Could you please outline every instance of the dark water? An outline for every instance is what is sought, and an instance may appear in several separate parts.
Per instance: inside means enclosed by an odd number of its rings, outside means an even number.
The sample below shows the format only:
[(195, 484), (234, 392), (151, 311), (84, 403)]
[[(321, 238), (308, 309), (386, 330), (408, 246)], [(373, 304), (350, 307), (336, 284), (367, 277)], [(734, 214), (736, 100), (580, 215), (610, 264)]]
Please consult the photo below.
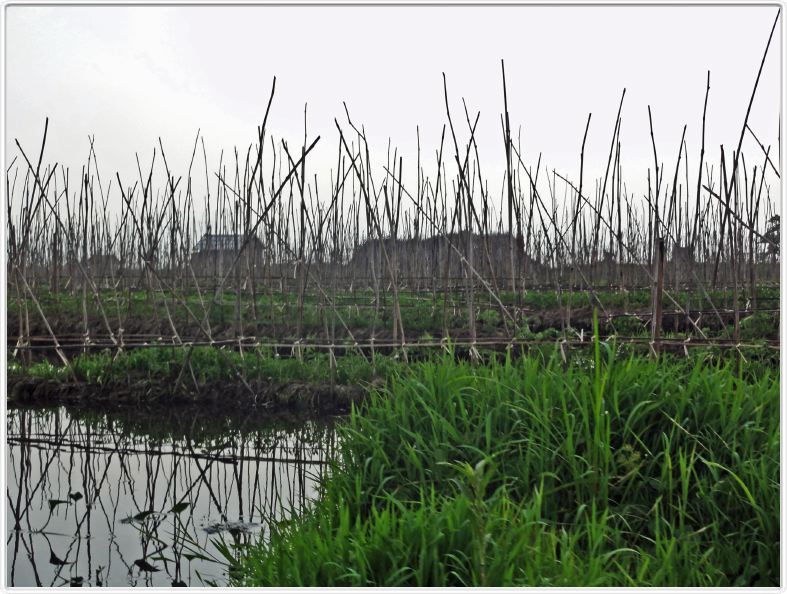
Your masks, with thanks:
[(245, 415), (230, 416), (202, 411), (112, 415), (76, 412), (63, 408), (46, 410), (18, 409), (8, 410), (6, 464), (7, 586), (198, 586), (227, 584), (228, 563), (222, 552), (268, 536), (271, 523), (284, 521), (314, 501), (318, 482), (327, 470), (325, 462), (334, 454), (335, 436), (332, 424), (312, 421), (285, 422)]

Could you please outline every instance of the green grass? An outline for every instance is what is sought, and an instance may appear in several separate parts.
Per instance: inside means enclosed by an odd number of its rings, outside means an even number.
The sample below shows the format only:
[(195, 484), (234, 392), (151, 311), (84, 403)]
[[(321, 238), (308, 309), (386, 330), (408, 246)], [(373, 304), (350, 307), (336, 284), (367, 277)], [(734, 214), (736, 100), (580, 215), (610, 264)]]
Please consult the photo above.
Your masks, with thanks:
[(594, 354), (563, 367), (559, 357), (493, 360), (477, 368), (449, 357), (415, 364), (395, 375), (339, 428), (341, 451), (316, 507), (293, 523), (273, 527), (271, 535), (249, 550), (237, 550), (232, 575), (236, 585), (315, 586), (525, 586), (696, 586), (779, 585), (779, 372), (764, 367), (758, 377), (742, 376), (736, 363), (707, 363), (702, 359), (653, 361), (640, 356), (616, 357), (613, 347), (596, 343)]
[[(243, 355), (231, 349), (206, 346), (193, 348), (190, 354), (188, 348), (183, 346), (138, 349), (124, 352), (116, 357), (108, 351), (79, 355), (71, 361), (76, 381), (94, 384), (110, 384), (142, 379), (157, 383), (176, 378), (188, 359), (198, 381), (205, 382), (235, 380), (240, 373), (246, 380), (262, 380), (281, 383), (296, 381), (322, 383), (330, 382), (331, 366), (328, 354), (305, 348), (302, 359), (277, 356), (267, 349), (246, 350)], [(367, 383), (378, 377), (386, 378), (396, 370), (404, 364), (394, 357), (376, 357), (374, 365), (358, 354), (348, 354), (336, 358), (336, 382), (345, 385)], [(66, 381), (72, 378), (65, 367), (45, 361), (35, 363), (25, 369), (18, 363), (10, 361), (7, 366), (9, 377), (20, 376)]]

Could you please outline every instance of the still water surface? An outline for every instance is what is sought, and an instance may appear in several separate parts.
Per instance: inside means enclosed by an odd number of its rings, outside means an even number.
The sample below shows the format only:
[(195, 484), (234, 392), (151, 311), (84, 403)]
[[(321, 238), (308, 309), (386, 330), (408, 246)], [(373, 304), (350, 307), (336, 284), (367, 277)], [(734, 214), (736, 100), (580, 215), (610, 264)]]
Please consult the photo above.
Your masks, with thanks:
[(332, 423), (309, 421), (288, 422), (250, 415), (227, 416), (197, 411), (173, 411), (143, 415), (86, 413), (59, 409), (10, 409), (7, 418), (6, 476), (7, 586), (198, 586), (227, 584), (228, 563), (221, 553), (222, 546), (235, 547), (268, 536), (270, 525), (287, 519), (312, 503), (337, 441)]

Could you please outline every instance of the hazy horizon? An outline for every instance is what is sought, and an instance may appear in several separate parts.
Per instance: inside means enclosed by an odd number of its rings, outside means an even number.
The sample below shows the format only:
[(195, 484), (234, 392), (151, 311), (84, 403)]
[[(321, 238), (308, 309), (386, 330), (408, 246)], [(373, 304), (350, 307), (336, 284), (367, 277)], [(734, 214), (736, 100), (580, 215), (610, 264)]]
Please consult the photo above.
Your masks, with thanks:
[[(44, 163), (59, 163), (75, 171), (86, 162), (92, 134), (104, 186), (119, 172), (125, 186), (138, 180), (136, 154), (145, 172), (160, 136), (172, 174), (186, 176), (198, 129), (205, 143), (212, 190), (222, 149), (225, 165), (237, 146), (241, 165), (263, 119), (274, 75), (277, 87), (268, 122), (268, 133), (298, 150), (303, 141), (305, 108), (309, 142), (322, 137), (307, 161), (307, 179), (317, 174), (323, 200), (337, 159), (338, 139), (334, 117), (349, 134), (344, 101), (356, 126), (363, 126), (369, 140), (374, 176), (381, 179), (389, 147), (404, 159), (405, 185), (414, 188), (418, 126), (423, 173), (434, 180), (441, 131), (447, 123), (441, 74), (445, 73), (451, 113), (461, 151), (469, 139), (463, 98), (472, 121), (480, 111), (476, 140), (491, 200), (498, 204), (506, 165), (500, 117), (503, 110), (501, 59), (505, 60), (509, 112), (514, 143), (521, 141), (523, 162), (533, 168), (541, 157), (542, 172), (554, 170), (576, 183), (579, 177), (580, 150), (588, 114), (592, 113), (585, 151), (584, 182), (592, 195), (594, 180), (604, 174), (621, 93), (626, 88), (620, 136), (623, 179), (630, 195), (640, 196), (647, 191), (647, 169), (654, 167), (647, 108), (652, 110), (656, 145), (665, 183), (671, 183), (684, 124), (692, 195), (696, 180), (707, 72), (711, 73), (706, 126), (706, 162), (717, 164), (722, 143), (729, 159), (737, 145), (746, 110), (777, 7), (718, 6), (545, 7), (539, 6), (370, 7), (238, 6), (119, 7), (6, 6), (6, 168), (17, 154), (16, 138), (31, 158), (37, 159), (46, 116), (50, 120)], [(778, 140), (780, 111), (781, 28), (778, 24), (748, 122), (780, 168)], [(748, 168), (762, 165), (763, 152), (748, 132), (742, 145)], [(205, 191), (201, 147), (194, 162), (195, 194)], [(447, 129), (444, 152), (448, 175), (456, 174), (451, 135)], [(163, 162), (153, 181), (164, 186)], [(112, 206), (120, 203), (119, 193), (113, 191)]]

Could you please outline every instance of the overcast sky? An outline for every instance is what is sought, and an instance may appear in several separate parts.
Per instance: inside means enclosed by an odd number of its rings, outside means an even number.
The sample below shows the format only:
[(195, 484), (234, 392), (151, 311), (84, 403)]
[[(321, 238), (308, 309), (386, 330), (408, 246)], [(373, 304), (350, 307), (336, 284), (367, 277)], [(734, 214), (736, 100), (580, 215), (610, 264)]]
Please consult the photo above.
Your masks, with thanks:
[[(777, 7), (535, 7), (140, 7), (6, 6), (6, 163), (16, 155), (15, 137), (29, 154), (37, 155), (46, 115), (51, 119), (45, 161), (66, 164), (75, 175), (88, 156), (88, 135), (94, 135), (102, 177), (111, 178), (117, 170), (130, 185), (136, 176), (135, 152), (147, 163), (161, 136), (171, 170), (185, 176), (197, 129), (203, 133), (211, 171), (215, 171), (220, 150), (245, 152), (263, 118), (273, 76), (278, 80), (268, 129), (291, 146), (302, 143), (304, 104), (308, 104), (308, 139), (322, 136), (306, 175), (327, 175), (336, 162), (338, 136), (332, 118), (347, 126), (342, 101), (346, 101), (355, 124), (365, 125), (375, 165), (384, 165), (388, 140), (404, 156), (406, 173), (415, 173), (417, 124), (427, 173), (434, 178), (436, 154), (445, 117), (441, 72), (446, 72), (451, 109), (461, 145), (469, 139), (461, 98), (472, 113), (481, 112), (477, 135), (482, 169), (497, 197), (505, 161), (500, 122), (503, 105), (500, 59), (505, 59), (511, 126), (521, 136), (525, 162), (534, 165), (541, 152), (543, 164), (577, 180), (580, 148), (588, 113), (593, 112), (586, 148), (585, 181), (603, 175), (621, 92), (626, 87), (621, 137), (624, 174), (630, 188), (645, 192), (647, 167), (653, 164), (646, 108), (651, 105), (658, 153), (671, 178), (684, 123), (691, 171), (697, 168), (707, 70), (711, 71), (706, 143), (708, 159), (718, 160), (720, 143), (731, 153), (737, 144), (746, 109)], [(781, 22), (767, 59), (748, 123), (776, 158), (780, 104)], [(762, 153), (748, 136), (743, 151), (760, 165)]]

